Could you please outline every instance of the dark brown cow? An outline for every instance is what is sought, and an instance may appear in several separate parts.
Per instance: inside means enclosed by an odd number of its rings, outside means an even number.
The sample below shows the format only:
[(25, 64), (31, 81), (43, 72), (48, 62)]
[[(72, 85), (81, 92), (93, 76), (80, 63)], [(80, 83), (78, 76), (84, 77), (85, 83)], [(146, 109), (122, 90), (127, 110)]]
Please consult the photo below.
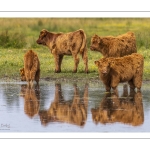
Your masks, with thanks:
[(28, 82), (28, 86), (32, 87), (33, 85), (33, 84), (34, 79), (37, 83), (37, 85), (39, 84), (40, 72), (40, 64), (39, 59), (37, 55), (34, 51), (30, 50), (24, 55), (24, 68), (20, 69), (21, 82), (22, 81), (26, 81)]
[(72, 55), (74, 59), (74, 63), (75, 63), (73, 71), (75, 73), (77, 72), (77, 68), (79, 63), (79, 59), (78, 54), (80, 53), (82, 56), (85, 66), (85, 72), (88, 73), (88, 59), (87, 52), (86, 39), (86, 35), (82, 29), (73, 32), (65, 33), (58, 33), (48, 32), (47, 30), (43, 29), (40, 33), (39, 38), (36, 42), (38, 43), (36, 44), (41, 44), (47, 46), (51, 51), (55, 59), (55, 72), (57, 73), (61, 72), (61, 68), (62, 60), (64, 55)]
[(104, 57), (121, 57), (127, 55), (131, 55), (129, 54), (136, 53), (137, 51), (136, 44), (136, 40), (135, 36), (133, 32), (127, 32), (127, 33), (120, 35), (116, 37), (110, 36), (101, 37), (97, 35), (94, 35), (91, 39), (91, 44), (90, 49), (93, 51), (97, 51), (101, 53)]
[(130, 86), (130, 88), (135, 89), (136, 87), (139, 91), (141, 89), (142, 83), (143, 71), (144, 63), (144, 59), (142, 55), (137, 53), (133, 53), (133, 54), (127, 56), (121, 57), (113, 57), (103, 58), (98, 61), (95, 61), (95, 63), (98, 68), (100, 78), (104, 84), (106, 89), (106, 91), (110, 91), (112, 87), (115, 91), (120, 82), (128, 82)]
[(142, 94), (140, 91), (136, 92), (133, 90), (131, 90), (129, 95), (124, 94), (123, 93), (121, 97), (117, 96), (120, 94), (114, 93), (106, 93), (99, 106), (97, 107), (99, 108), (92, 108), (91, 110), (92, 114), (92, 118), (93, 120), (96, 124), (100, 123), (104, 124), (109, 123), (114, 123), (118, 122), (131, 125), (134, 126), (138, 126), (143, 124), (144, 120), (144, 113), (142, 99)]

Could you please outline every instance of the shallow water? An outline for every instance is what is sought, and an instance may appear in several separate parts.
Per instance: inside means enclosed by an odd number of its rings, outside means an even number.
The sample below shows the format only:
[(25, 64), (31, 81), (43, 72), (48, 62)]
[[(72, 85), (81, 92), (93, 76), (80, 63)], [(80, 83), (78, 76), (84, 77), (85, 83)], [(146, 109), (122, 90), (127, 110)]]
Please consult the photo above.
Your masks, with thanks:
[(143, 83), (141, 92), (130, 92), (128, 86), (120, 83), (118, 87), (118, 95), (113, 93), (105, 93), (104, 85), (100, 82), (90, 81), (87, 83), (80, 81), (71, 82), (69, 81), (63, 81), (59, 82), (51, 81), (42, 81), (41, 80), (39, 90), (36, 86), (32, 89), (27, 88), (26, 82), (0, 82), (0, 132), (77, 132), (81, 133), (86, 132), (149, 132), (150, 130), (150, 93), (149, 91), (150, 83)]

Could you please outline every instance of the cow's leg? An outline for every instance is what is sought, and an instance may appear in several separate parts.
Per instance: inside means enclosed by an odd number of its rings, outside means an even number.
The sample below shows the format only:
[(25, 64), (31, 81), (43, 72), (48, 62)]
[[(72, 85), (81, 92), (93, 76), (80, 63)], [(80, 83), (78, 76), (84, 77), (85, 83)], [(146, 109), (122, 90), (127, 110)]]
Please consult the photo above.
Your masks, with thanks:
[(25, 68), (25, 74), (26, 80), (28, 84), (29, 87), (30, 84), (30, 71), (29, 70)]
[(41, 69), (37, 70), (35, 77), (35, 80), (37, 84), (37, 87), (39, 87), (39, 83), (40, 75), (40, 70)]
[(61, 66), (63, 58), (64, 55), (59, 55), (59, 69), (61, 73)]
[(117, 91), (117, 87), (120, 81), (119, 78), (115, 77), (117, 76), (112, 76), (111, 85), (112, 88), (114, 92), (115, 93), (119, 92)]
[(55, 73), (60, 73), (61, 72), (60, 65), (60, 56), (58, 55), (54, 55), (55, 61)]
[(111, 88), (111, 83), (110, 79), (104, 81), (103, 79), (103, 83), (105, 86), (106, 92), (110, 92)]
[(83, 101), (86, 109), (87, 109), (88, 105), (88, 85), (89, 87), (88, 83), (86, 83), (84, 89)]
[(33, 82), (35, 78), (36, 72), (35, 70), (31, 70), (30, 75), (30, 83), (31, 89), (33, 86)]
[(82, 54), (82, 58), (84, 62), (85, 68), (85, 73), (88, 73), (88, 62), (87, 49), (84, 49), (83, 53)]
[(31, 88), (33, 88), (33, 80), (30, 80), (30, 84), (29, 82)]
[(137, 75), (136, 75), (133, 80), (133, 82), (138, 91), (142, 90), (141, 89), (142, 83), (142, 74), (141, 76)]
[(109, 85), (105, 85), (106, 92), (110, 92), (111, 88)]
[(135, 88), (135, 86), (133, 82), (133, 80), (132, 78), (129, 82), (128, 80), (129, 87), (130, 85), (130, 90), (134, 90)]
[(79, 59), (77, 53), (75, 56), (73, 53), (74, 62), (75, 66), (74, 67), (73, 73), (76, 73), (77, 72), (77, 68), (79, 63)]

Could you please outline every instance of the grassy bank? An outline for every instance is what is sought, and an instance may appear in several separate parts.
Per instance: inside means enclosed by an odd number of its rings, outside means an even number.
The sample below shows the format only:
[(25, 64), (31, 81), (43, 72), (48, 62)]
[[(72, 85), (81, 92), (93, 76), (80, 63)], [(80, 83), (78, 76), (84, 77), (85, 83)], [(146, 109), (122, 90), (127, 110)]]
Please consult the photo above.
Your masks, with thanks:
[[(102, 36), (113, 35), (117, 35), (122, 34), (128, 31), (133, 31), (136, 36), (138, 52), (144, 55), (145, 60), (144, 69), (144, 80), (150, 80), (150, 61), (149, 63), (150, 55), (150, 18), (135, 18), (137, 19), (131, 18), (0, 18), (0, 25), (1, 23), (0, 30), (0, 78), (8, 78), (19, 79), (19, 69), (23, 67), (23, 56), (27, 50), (32, 49), (38, 54), (41, 64), (41, 78), (45, 78), (47, 79), (51, 78), (56, 79), (62, 78), (63, 79), (67, 78), (70, 79), (98, 79), (98, 74), (97, 69), (94, 63), (94, 61), (99, 59), (102, 55), (97, 52), (93, 52), (89, 50), (90, 40), (92, 35), (97, 34)], [(43, 28), (48, 30), (52, 32), (67, 32), (74, 31), (79, 29), (83, 29), (87, 35), (88, 52), (89, 62), (89, 69), (90, 73), (85, 75), (84, 71), (84, 65), (80, 56), (80, 61), (78, 69), (78, 73), (74, 74), (72, 72), (73, 67), (74, 63), (72, 57), (68, 56), (64, 57), (62, 65), (62, 73), (58, 74), (54, 73), (54, 61), (53, 57), (48, 48), (36, 44), (36, 41), (39, 35), (39, 33)]]

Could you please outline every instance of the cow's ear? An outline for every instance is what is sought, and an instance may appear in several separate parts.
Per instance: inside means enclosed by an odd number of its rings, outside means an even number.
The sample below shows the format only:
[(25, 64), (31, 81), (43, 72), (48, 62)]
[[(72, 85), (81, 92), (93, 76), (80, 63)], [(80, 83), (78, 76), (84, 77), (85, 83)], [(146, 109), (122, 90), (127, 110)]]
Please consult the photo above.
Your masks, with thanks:
[(21, 72), (25, 69), (23, 68), (19, 69), (19, 71)]
[(98, 38), (98, 44), (102, 43), (101, 42), (101, 38), (99, 36)]
[(48, 31), (44, 29), (41, 31), (41, 35), (43, 36), (46, 36)]
[(98, 61), (96, 61), (94, 62), (97, 67), (99, 67), (100, 62)]

